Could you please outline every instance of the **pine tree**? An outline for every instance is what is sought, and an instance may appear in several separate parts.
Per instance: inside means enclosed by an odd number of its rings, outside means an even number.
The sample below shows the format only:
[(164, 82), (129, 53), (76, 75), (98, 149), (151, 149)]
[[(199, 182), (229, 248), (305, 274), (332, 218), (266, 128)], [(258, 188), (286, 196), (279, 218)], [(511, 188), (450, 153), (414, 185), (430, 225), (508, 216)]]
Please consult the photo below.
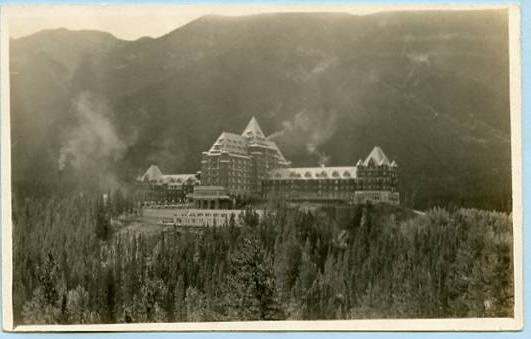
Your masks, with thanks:
[(68, 316), (68, 324), (88, 324), (101, 322), (100, 321), (99, 313), (89, 310), (89, 297), (87, 292), (82, 286), (78, 286), (74, 289), (68, 291), (66, 307), (66, 312)]
[(114, 274), (111, 268), (106, 270), (105, 279), (105, 312), (104, 312), (106, 323), (115, 323), (115, 307), (116, 299), (115, 301), (116, 288), (114, 278)]
[(236, 319), (263, 320), (279, 319), (285, 317), (279, 303), (276, 293), (272, 263), (272, 258), (267, 255), (255, 234), (248, 232), (241, 239), (242, 242), (241, 247), (230, 255), (231, 269), (227, 283), (228, 287), (227, 290), (230, 294), (228, 307), (232, 316)]
[(55, 305), (58, 301), (59, 297), (59, 293), (57, 287), (59, 280), (59, 268), (51, 252), (48, 252), (44, 263), (39, 269), (39, 282), (41, 287), (44, 294), (44, 302), (49, 305)]
[(185, 300), (186, 292), (182, 275), (179, 275), (177, 282), (175, 286), (174, 297), (174, 314), (173, 318), (175, 322), (186, 321), (186, 305)]
[(102, 198), (98, 198), (96, 206), (96, 220), (95, 227), (96, 237), (101, 240), (105, 241), (109, 239), (111, 231), (110, 220), (109, 216), (107, 212), (107, 208)]
[(119, 188), (115, 190), (111, 200), (112, 206), (112, 208), (111, 208), (113, 216), (118, 216), (122, 214), (127, 211), (127, 202), (121, 189), (119, 189)]
[(313, 262), (312, 255), (312, 248), (308, 237), (305, 242), (304, 248), (302, 253), (300, 270), (297, 281), (299, 287), (304, 294), (311, 286), (314, 280), (317, 273), (317, 265)]
[(60, 281), (59, 268), (52, 253), (49, 251), (43, 263), (38, 269), (38, 274), (39, 286), (33, 292), (32, 299), (24, 304), (22, 312), (23, 319), (26, 324), (55, 324), (64, 322), (64, 315), (62, 307), (62, 303)]
[(189, 287), (186, 291), (185, 303), (186, 307), (186, 321), (193, 322), (197, 322), (204, 321), (206, 312), (206, 299), (204, 294), (200, 292), (194, 287)]
[(286, 236), (290, 237), (282, 243), (282, 237), (279, 235), (276, 240), (274, 254), (275, 252), (275, 270), (276, 284), (279, 290), (280, 294), (282, 300), (286, 300), (289, 298), (290, 292), (296, 281), (301, 263), (302, 250), (300, 245), (295, 237), (294, 232), (291, 232)]

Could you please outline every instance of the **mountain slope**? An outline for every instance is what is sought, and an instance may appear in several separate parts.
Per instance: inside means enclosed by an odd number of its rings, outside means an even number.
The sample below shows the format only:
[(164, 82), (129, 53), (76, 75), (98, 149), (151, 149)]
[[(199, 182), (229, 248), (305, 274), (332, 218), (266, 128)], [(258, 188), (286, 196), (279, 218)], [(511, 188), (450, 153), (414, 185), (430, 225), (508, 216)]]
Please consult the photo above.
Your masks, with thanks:
[[(79, 159), (94, 152), (93, 144), (106, 151), (96, 167), (128, 181), (155, 162), (166, 172), (189, 172), (199, 169), (200, 153), (209, 147), (222, 130), (240, 132), (251, 116), (256, 116), (266, 134), (270, 134), (294, 165), (315, 165), (320, 162), (341, 165), (353, 164), (376, 144), (399, 163), (402, 194), (406, 203), (418, 207), (449, 202), (488, 208), (509, 208), (511, 183), (508, 72), (507, 23), (505, 11), (478, 11), (474, 12), (418, 12), (382, 13), (364, 16), (296, 13), (230, 17), (206, 16), (159, 38), (124, 42), (100, 32), (51, 31), (12, 41), (11, 52), (14, 180), (40, 179), (53, 181), (57, 179), (57, 161), (66, 153), (67, 169), (83, 173), (85, 178), (94, 177), (92, 171), (75, 165), (88, 163)], [(90, 126), (106, 126), (107, 134), (82, 132), (87, 121)], [(74, 51), (65, 55), (56, 52), (67, 47)], [(92, 114), (98, 119), (86, 119)]]

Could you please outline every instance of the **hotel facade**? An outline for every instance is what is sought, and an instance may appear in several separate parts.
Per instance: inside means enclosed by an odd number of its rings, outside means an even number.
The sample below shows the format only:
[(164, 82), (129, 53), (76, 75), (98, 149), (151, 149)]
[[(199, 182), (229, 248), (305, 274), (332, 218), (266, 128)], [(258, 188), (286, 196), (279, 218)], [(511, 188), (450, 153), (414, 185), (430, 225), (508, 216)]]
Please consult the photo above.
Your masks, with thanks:
[(398, 178), (398, 164), (394, 161), (390, 161), (381, 148), (376, 145), (367, 157), (350, 166), (332, 167), (292, 167), (274, 142), (266, 138), (254, 116), (240, 135), (223, 131), (210, 148), (202, 153), (201, 170), (194, 174), (165, 175), (153, 164), (142, 177), (137, 178), (141, 201), (145, 203), (158, 204), (188, 203), (199, 209), (222, 209), (233, 208), (239, 205), (268, 200), (294, 202), (337, 203), (362, 204), (368, 202), (399, 205)]

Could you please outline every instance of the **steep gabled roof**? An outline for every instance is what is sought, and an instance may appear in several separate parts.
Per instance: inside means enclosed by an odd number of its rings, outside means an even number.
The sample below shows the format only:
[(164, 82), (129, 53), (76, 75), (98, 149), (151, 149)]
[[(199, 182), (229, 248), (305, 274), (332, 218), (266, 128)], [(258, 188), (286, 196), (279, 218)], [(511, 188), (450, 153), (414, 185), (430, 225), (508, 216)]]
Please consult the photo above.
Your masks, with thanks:
[(252, 117), (250, 121), (247, 126), (241, 134), (251, 142), (258, 142), (262, 141), (266, 139), (264, 134), (261, 129), (255, 117)]
[(286, 159), (278, 147), (275, 142), (269, 140), (265, 140), (264, 143), (267, 147), (274, 150), (276, 154), (276, 156), (279, 162), (284, 165), (288, 165), (291, 163), (290, 162), (286, 160)]
[(241, 135), (227, 132), (222, 132), (206, 154), (211, 155), (218, 155), (224, 152), (227, 152), (233, 155), (246, 156), (250, 155), (248, 147), (264, 147), (274, 151), (280, 165), (289, 166), (290, 163), (287, 161), (282, 153), (274, 142), (266, 138), (256, 119), (253, 117), (248, 124)]
[(368, 163), (372, 160), (375, 166), (376, 165), (390, 165), (390, 161), (389, 160), (383, 151), (379, 146), (375, 146), (363, 163), (366, 166), (370, 164)]
[(145, 173), (140, 179), (142, 181), (147, 181), (145, 180), (152, 181), (159, 181), (163, 179), (163, 175), (159, 168), (155, 165), (151, 165)]
[(158, 184), (181, 185), (184, 183), (194, 184), (199, 182), (195, 174), (163, 174), (160, 170), (157, 165), (151, 165), (145, 173), (136, 180), (142, 181), (157, 182)]
[(221, 134), (212, 146), (208, 152), (211, 155), (215, 154), (219, 154), (222, 152), (227, 152), (233, 154), (248, 155), (247, 148), (247, 144), (245, 138), (242, 136), (237, 134), (226, 132), (222, 132)]
[(261, 146), (266, 147), (275, 151), (276, 157), (281, 164), (285, 165), (289, 165), (289, 162), (287, 161), (275, 142), (266, 138), (257, 121), (255, 117), (252, 117), (246, 128), (243, 131), (242, 135), (247, 141), (249, 145), (257, 145)]

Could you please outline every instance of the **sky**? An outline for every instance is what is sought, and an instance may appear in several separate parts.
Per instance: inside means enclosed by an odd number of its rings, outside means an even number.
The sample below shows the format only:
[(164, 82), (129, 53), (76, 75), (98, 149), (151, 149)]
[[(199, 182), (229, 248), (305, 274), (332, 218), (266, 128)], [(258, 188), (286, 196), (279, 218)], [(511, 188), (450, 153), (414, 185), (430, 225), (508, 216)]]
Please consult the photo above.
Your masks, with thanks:
[[(3, 7), (3, 18), (7, 23), (11, 38), (17, 38), (33, 34), (44, 29), (66, 28), (70, 30), (81, 30), (85, 29), (105, 31), (123, 40), (134, 40), (146, 36), (157, 38), (202, 16), (211, 14), (231, 16), (256, 14), (266, 12), (341, 12), (361, 15), (375, 13), (383, 10), (402, 9), (413, 9), (411, 5), (379, 7), (374, 5), (346, 4), (339, 5), (323, 4), (302, 5), (256, 4), (238, 4), (148, 5), (121, 4), (121, 5), (99, 4), (101, 5), (15, 5)], [(418, 5), (414, 5), (414, 9), (420, 9)], [(433, 6), (424, 8), (433, 10)], [(440, 8), (445, 5), (436, 5)]]
[(285, 12), (296, 11), (324, 11), (328, 12), (341, 11), (363, 14), (375, 12), (369, 8), (348, 6), (314, 6), (310, 9), (303, 6), (275, 5), (273, 9), (270, 5), (194, 5), (101, 5), (85, 6), (81, 5), (69, 6), (21, 6), (13, 7), (9, 17), (10, 37), (17, 38), (29, 35), (44, 29), (66, 28), (72, 30), (90, 29), (108, 32), (121, 39), (128, 40), (134, 40), (144, 36), (159, 37), (202, 16), (212, 14), (232, 16), (256, 14), (265, 11)]

